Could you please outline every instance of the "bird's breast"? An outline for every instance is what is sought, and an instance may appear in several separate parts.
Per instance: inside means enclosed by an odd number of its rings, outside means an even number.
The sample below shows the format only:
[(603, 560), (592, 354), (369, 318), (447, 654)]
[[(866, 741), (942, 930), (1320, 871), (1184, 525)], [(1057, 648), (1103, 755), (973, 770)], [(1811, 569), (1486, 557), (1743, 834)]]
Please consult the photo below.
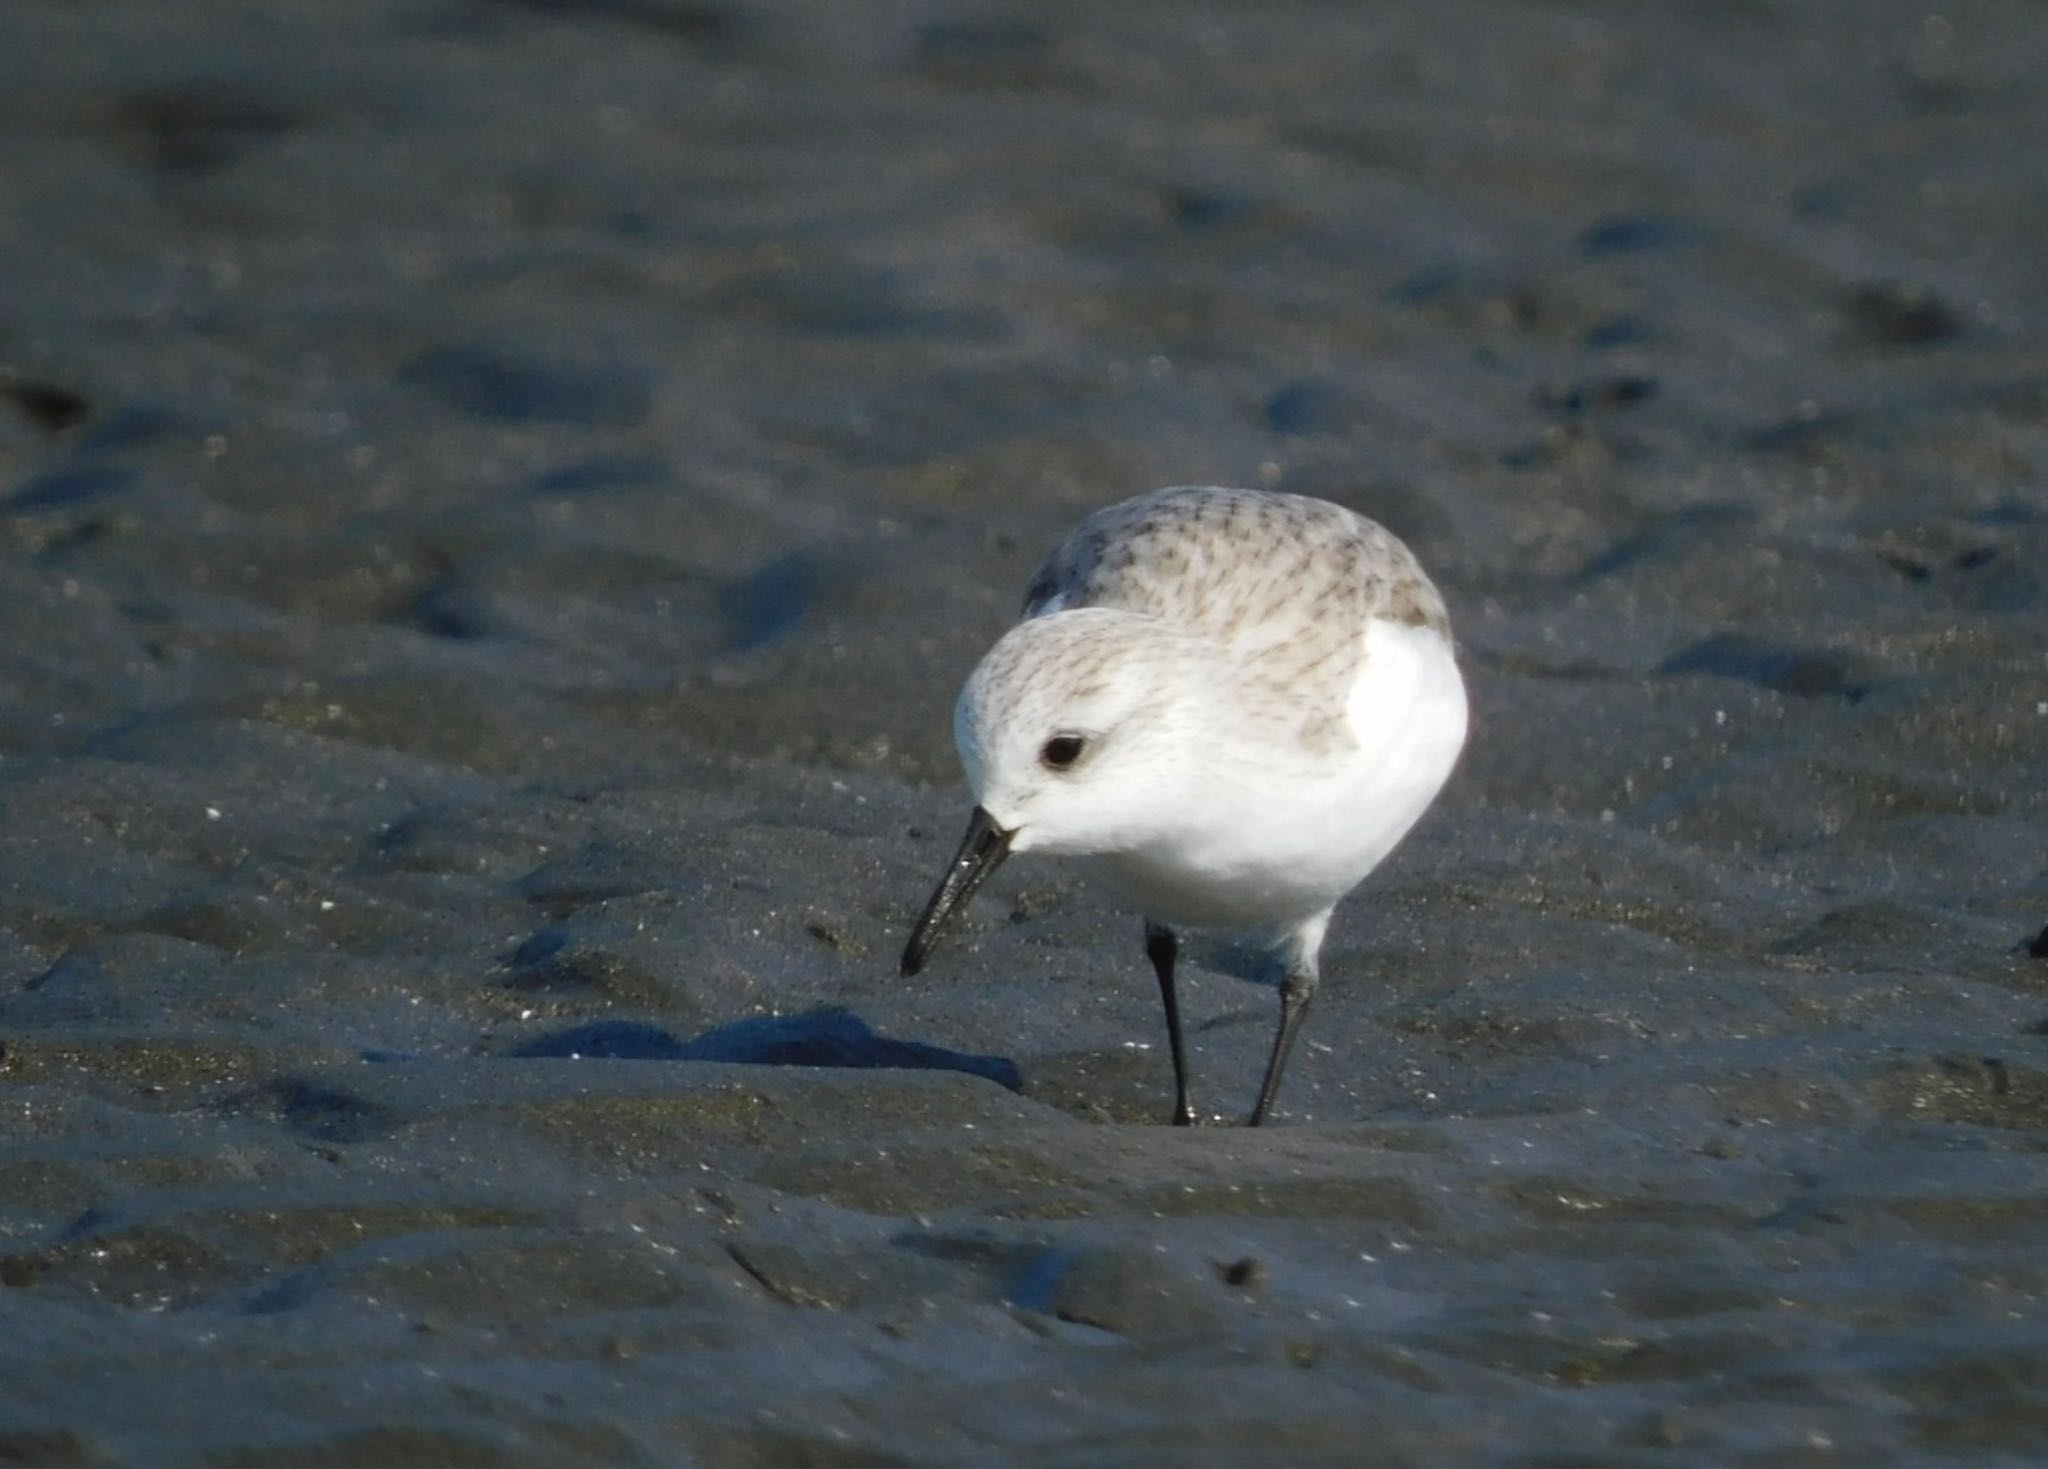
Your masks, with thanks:
[[(1342, 718), (1349, 737), (1330, 746), (1235, 749), (1191, 785), (1191, 799), (1143, 842), (1089, 859), (1128, 902), (1158, 921), (1192, 926), (1243, 927), (1296, 922), (1328, 909), (1372, 872), (1402, 839), (1438, 794), (1455, 762), (1466, 735), (1466, 698), (1447, 638), (1432, 629), (1376, 620)], [(1211, 754), (1226, 742), (1220, 733)]]

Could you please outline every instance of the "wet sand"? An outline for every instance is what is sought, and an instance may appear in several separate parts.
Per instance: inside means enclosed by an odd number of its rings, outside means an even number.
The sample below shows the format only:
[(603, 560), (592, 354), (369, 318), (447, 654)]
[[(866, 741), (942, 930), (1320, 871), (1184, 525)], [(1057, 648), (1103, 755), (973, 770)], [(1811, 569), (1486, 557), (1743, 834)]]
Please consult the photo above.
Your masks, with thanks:
[[(0, 13), (0, 1461), (38, 1465), (1673, 1464), (2031, 1463), (2048, 1447), (2048, 198), (2048, 26), (2039, 5), (1406, 6), (754, 5), (682, 0), (379, 0), (369, 4), (12, 0)], [(1137, 922), (1053, 864), (1012, 863), (918, 980), (894, 960), (965, 819), (949, 707), (1043, 553), (1086, 509), (1157, 485), (1266, 484), (1341, 499), (1406, 536), (1447, 594), (1476, 708), (1469, 754), (1440, 805), (1335, 923), (1276, 1127), (1166, 1129), (1171, 1077)], [(1277, 1007), (1269, 978), (1225, 937), (1190, 942), (1183, 988), (1200, 1107), (1243, 1114)]]

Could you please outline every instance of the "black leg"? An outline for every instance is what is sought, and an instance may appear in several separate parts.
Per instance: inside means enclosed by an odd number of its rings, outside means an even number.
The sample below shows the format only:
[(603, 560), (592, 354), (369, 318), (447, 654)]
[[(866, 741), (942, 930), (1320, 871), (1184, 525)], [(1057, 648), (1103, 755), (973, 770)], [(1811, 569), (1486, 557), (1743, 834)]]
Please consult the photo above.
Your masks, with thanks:
[(1301, 1024), (1318, 985), (1318, 974), (1312, 962), (1291, 965), (1283, 980), (1280, 991), (1282, 1011), (1280, 1022), (1256, 1106), (1247, 1125), (1258, 1126), (1265, 1121), (1277, 1096), (1283, 1071)]
[(1183, 1034), (1177, 1001), (1174, 974), (1178, 948), (1176, 934), (1169, 928), (1147, 920), (1145, 924), (1145, 951), (1158, 977), (1167, 1024), (1176, 1088), (1176, 1102), (1172, 1122), (1178, 1126), (1192, 1125), (1195, 1119), (1190, 1105)]

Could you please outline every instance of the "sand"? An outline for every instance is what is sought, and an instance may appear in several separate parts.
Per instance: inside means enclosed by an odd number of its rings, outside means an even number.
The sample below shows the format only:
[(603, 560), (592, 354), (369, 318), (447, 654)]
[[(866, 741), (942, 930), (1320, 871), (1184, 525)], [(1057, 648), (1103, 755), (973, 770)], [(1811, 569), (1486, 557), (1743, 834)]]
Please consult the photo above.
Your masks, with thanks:
[[(2048, 1449), (2048, 188), (2048, 25), (2038, 4), (1251, 6), (559, 0), (9, 0), (0, 13), (0, 1463), (61, 1465), (1726, 1464), (2036, 1463)], [(1341, 499), (1406, 536), (1447, 594), (1475, 704), (1470, 751), (1439, 807), (1338, 917), (1276, 1127), (1167, 1129), (1171, 1074), (1136, 919), (1053, 863), (1012, 863), (916, 981), (894, 960), (967, 815), (948, 730), (953, 694), (1046, 551), (1085, 510), (1155, 485), (1264, 484)], [(1241, 1117), (1278, 1007), (1268, 974), (1227, 935), (1188, 942), (1182, 982), (1199, 1107)]]

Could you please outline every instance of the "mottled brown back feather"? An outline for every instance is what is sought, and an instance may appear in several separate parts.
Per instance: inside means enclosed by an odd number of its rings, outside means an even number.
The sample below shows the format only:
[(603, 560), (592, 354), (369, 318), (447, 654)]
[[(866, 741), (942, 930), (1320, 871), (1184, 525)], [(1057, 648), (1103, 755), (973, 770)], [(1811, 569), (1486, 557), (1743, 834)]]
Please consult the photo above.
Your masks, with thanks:
[(1240, 659), (1249, 702), (1279, 717), (1286, 710), (1296, 738), (1308, 749), (1328, 749), (1350, 741), (1345, 704), (1365, 658), (1365, 630), (1372, 617), (1449, 633), (1441, 597), (1404, 544), (1381, 526), (1342, 507), (1300, 496), (1232, 489), (1179, 487), (1108, 506), (1085, 519), (1033, 576), (1024, 606), (1025, 618), (1086, 606), (1110, 607), (1158, 618), (1214, 641)]

